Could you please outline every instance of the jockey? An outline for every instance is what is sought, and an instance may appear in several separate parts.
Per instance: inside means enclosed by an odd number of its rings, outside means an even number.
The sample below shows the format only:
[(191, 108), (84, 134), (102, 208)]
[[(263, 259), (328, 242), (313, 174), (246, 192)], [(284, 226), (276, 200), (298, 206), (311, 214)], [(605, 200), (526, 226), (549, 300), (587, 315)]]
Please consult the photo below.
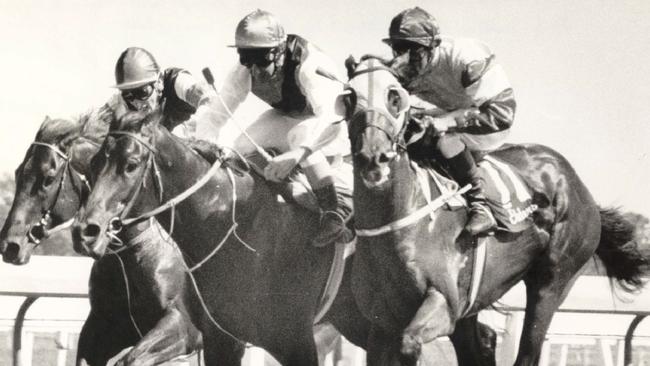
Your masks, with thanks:
[(340, 84), (317, 74), (315, 70), (320, 69), (336, 74), (335, 64), (316, 47), (301, 37), (293, 34), (286, 35), (284, 29), (275, 17), (266, 11), (256, 10), (242, 19), (236, 28), (235, 43), (240, 61), (226, 78), (219, 94), (222, 102), (216, 106), (212, 125), (204, 127), (212, 131), (201, 133), (202, 125), (197, 126), (199, 134), (217, 139), (220, 132), (250, 92), (272, 107), (259, 116), (234, 143), (234, 148), (243, 153), (254, 152), (254, 144), (277, 149), (281, 154), (272, 158), (264, 170), (264, 174), (267, 179), (278, 182), (286, 178), (297, 165), (301, 165), (321, 210), (320, 228), (312, 243), (316, 246), (323, 246), (335, 242), (349, 242), (353, 235), (345, 226), (352, 214), (352, 199), (350, 183), (346, 183), (340, 178), (344, 169), (341, 158), (350, 153), (349, 143), (342, 117), (336, 113), (335, 102), (342, 89)]
[(129, 111), (150, 111), (159, 107), (163, 108), (163, 126), (171, 130), (183, 123), (184, 130), (174, 132), (187, 136), (192, 135), (196, 122), (210, 113), (210, 105), (217, 97), (216, 92), (205, 83), (198, 83), (188, 71), (178, 68), (168, 68), (162, 71), (152, 54), (143, 48), (131, 47), (123, 51), (117, 61), (115, 69), (116, 88), (121, 92), (113, 96), (106, 106), (112, 110), (118, 119)]
[(392, 19), (389, 30), (389, 38), (382, 40), (392, 48), (394, 57), (391, 66), (397, 73), (403, 86), (416, 97), (435, 106), (438, 110), (434, 117), (428, 116), (424, 118), (426, 125), (441, 133), (436, 147), (448, 163), (452, 177), (462, 185), (471, 184), (472, 188), (466, 195), (470, 208), (470, 216), (465, 228), (470, 234), (475, 235), (488, 232), (496, 226), (496, 220), (487, 205), (482, 183), (477, 172), (477, 165), (471, 152), (493, 150), (502, 145), (513, 122), (516, 105), (511, 86), (502, 67), (495, 60), (494, 54), (482, 43), (469, 39), (442, 38), (435, 18), (418, 6), (402, 11)]

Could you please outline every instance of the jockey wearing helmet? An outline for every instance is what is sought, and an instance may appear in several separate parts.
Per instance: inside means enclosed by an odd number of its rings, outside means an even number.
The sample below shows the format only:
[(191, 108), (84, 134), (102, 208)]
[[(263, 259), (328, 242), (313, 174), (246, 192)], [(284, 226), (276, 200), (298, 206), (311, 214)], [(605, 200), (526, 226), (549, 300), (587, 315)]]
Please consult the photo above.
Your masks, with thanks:
[(163, 111), (163, 125), (170, 130), (182, 124), (185, 130), (175, 132), (190, 136), (195, 127), (196, 121), (206, 117), (210, 112), (209, 104), (216, 99), (216, 92), (205, 83), (198, 83), (188, 71), (178, 68), (168, 68), (162, 71), (152, 54), (143, 48), (135, 47), (128, 47), (118, 58), (115, 69), (116, 88), (120, 91), (106, 105), (119, 118), (129, 111), (151, 111), (160, 107)]
[[(234, 46), (238, 51), (239, 62), (226, 78), (219, 94), (222, 103), (217, 106), (212, 125), (198, 127), (199, 134), (217, 139), (220, 131), (250, 92), (272, 107), (257, 118), (246, 130), (251, 139), (265, 148), (275, 148), (282, 153), (271, 160), (264, 170), (265, 178), (274, 181), (280, 181), (286, 178), (297, 165), (301, 165), (321, 210), (321, 217), (319, 231), (313, 241), (313, 245), (322, 246), (335, 242), (346, 242), (352, 239), (352, 234), (345, 226), (352, 214), (351, 184), (342, 180), (344, 169), (341, 157), (349, 154), (349, 143), (342, 117), (336, 113), (335, 102), (342, 89), (341, 84), (316, 74), (317, 68), (337, 75), (333, 61), (323, 54), (318, 48), (299, 36), (291, 34), (286, 35), (284, 29), (274, 16), (266, 11), (256, 10), (242, 19), (237, 26)], [(254, 152), (254, 145), (243, 135), (233, 142), (236, 149), (243, 153)]]
[(393, 18), (389, 30), (389, 38), (382, 40), (392, 48), (394, 57), (391, 66), (396, 72), (403, 86), (416, 97), (435, 106), (438, 110), (434, 117), (425, 117), (426, 125), (442, 134), (438, 140), (436, 147), (448, 163), (452, 177), (462, 185), (471, 184), (473, 188), (466, 194), (470, 209), (470, 216), (465, 228), (472, 235), (488, 232), (496, 226), (495, 218), (487, 205), (481, 180), (477, 173), (477, 166), (471, 152), (493, 150), (502, 145), (513, 122), (516, 105), (511, 86), (502, 67), (495, 60), (494, 54), (482, 43), (469, 39), (441, 38), (436, 19), (418, 6), (403, 11)]

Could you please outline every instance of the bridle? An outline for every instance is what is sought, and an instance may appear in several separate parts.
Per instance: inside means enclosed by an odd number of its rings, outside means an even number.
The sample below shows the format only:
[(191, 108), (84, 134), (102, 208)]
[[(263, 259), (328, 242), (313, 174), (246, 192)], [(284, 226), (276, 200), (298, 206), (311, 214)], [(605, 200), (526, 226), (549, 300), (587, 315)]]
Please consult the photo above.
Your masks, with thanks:
[[(391, 149), (387, 154), (391, 159), (406, 151), (406, 144), (404, 140), (404, 133), (406, 129), (408, 118), (408, 111), (404, 117), (405, 120), (398, 131), (394, 132), (392, 128), (372, 123), (367, 123), (357, 134), (356, 138), (360, 138), (367, 129), (377, 129), (386, 135), (391, 144)], [(359, 119), (370, 113), (375, 113), (383, 117), (385, 121), (390, 121), (395, 122), (393, 125), (397, 124), (396, 118), (389, 113), (384, 109), (374, 106), (372, 98), (372, 93), (368, 93), (368, 107), (364, 109), (355, 108), (358, 109), (349, 116), (350, 126), (354, 126)], [(354, 72), (349, 75), (350, 81), (359, 75), (370, 74), (368, 86), (369, 90), (373, 87), (373, 82), (372, 73), (378, 71), (385, 71), (396, 77), (395, 71), (388, 67), (383, 65), (372, 65), (372, 60), (370, 60), (370, 67)], [(350, 137), (353, 148), (357, 145), (350, 134)], [(349, 86), (346, 88), (354, 93), (353, 89)], [(353, 151), (353, 156), (359, 153)], [(374, 118), (374, 120), (379, 120), (379, 118)]]
[[(173, 230), (175, 206), (189, 197), (207, 183), (216, 172), (220, 170), (224, 164), (225, 159), (219, 158), (205, 174), (191, 186), (178, 195), (154, 209), (133, 218), (125, 219), (138, 197), (146, 175), (149, 170), (153, 170), (154, 179), (160, 187), (160, 200), (162, 203), (162, 180), (155, 161), (156, 149), (149, 143), (145, 141), (136, 134), (124, 131), (112, 131), (107, 135), (130, 138), (143, 146), (151, 152), (137, 188), (131, 196), (120, 216), (114, 218), (109, 221), (108, 235), (117, 240), (117, 234), (125, 227), (148, 220), (161, 213), (170, 209), (172, 210), (168, 234), (170, 238)], [(245, 248), (255, 253), (255, 249), (251, 247), (239, 237), (236, 231), (237, 227), (235, 203), (237, 199), (234, 175), (227, 165), (226, 170), (232, 185), (232, 198), (233, 202), (232, 213), (232, 225), (220, 242), (206, 257), (191, 267), (186, 266), (186, 270), (193, 287), (198, 297), (199, 302), (208, 318), (215, 327), (242, 345), (246, 343), (220, 325), (211, 314), (196, 283), (193, 273), (214, 256), (223, 246), (232, 234)], [(128, 247), (124, 245), (121, 249), (116, 250), (111, 253), (116, 254)]]
[[(51, 217), (51, 213), (54, 211), (59, 200), (59, 197), (64, 187), (66, 176), (69, 176), (72, 187), (75, 188), (80, 197), (79, 201), (80, 207), (83, 200), (84, 188), (90, 191), (90, 186), (85, 176), (74, 169), (70, 163), (70, 157), (53, 144), (35, 141), (30, 146), (42, 146), (47, 148), (63, 159), (63, 170), (57, 186), (55, 195), (49, 207), (44, 212), (40, 220), (35, 224), (31, 225), (27, 232), (28, 242), (37, 246), (44, 239), (57, 232), (69, 228), (74, 220), (73, 218), (50, 229), (46, 229), (50, 225)], [(81, 183), (81, 187), (75, 187), (74, 180), (75, 175)]]
[(150, 153), (148, 156), (144, 167), (133, 192), (130, 196), (124, 208), (121, 212), (119, 216), (113, 218), (109, 221), (107, 233), (111, 238), (111, 243), (123, 243), (117, 237), (124, 227), (133, 225), (142, 222), (152, 216), (141, 218), (142, 215), (132, 219), (125, 219), (133, 207), (140, 193), (142, 188), (146, 186), (145, 179), (148, 173), (151, 172), (154, 184), (158, 190), (159, 202), (162, 202), (164, 190), (159, 168), (155, 160), (157, 150), (149, 143), (136, 134), (131, 132), (123, 131), (112, 131), (107, 134), (115, 138), (126, 137), (135, 141), (140, 145), (147, 149)]
[[(468, 185), (459, 190), (444, 192), (433, 201), (430, 196), (425, 187), (429, 185), (422, 181), (427, 178), (418, 176), (418, 182), (421, 190), (426, 200), (426, 204), (405, 217), (393, 221), (387, 224), (374, 228), (355, 228), (356, 234), (361, 237), (373, 237), (396, 231), (415, 224), (425, 217), (429, 216), (433, 218), (433, 214), (447, 202), (458, 195), (463, 193), (469, 189)], [(360, 138), (367, 129), (373, 128), (383, 132), (388, 138), (391, 143), (391, 150), (387, 154), (389, 159), (394, 158), (406, 153), (407, 151), (404, 135), (409, 117), (407, 112), (404, 117), (404, 122), (399, 130), (395, 132), (383, 126), (373, 123), (367, 123), (358, 133), (356, 138)], [(369, 91), (368, 95), (369, 101), (368, 100), (369, 107), (365, 109), (359, 109), (352, 114), (350, 118), (350, 126), (354, 126), (358, 120), (369, 113), (377, 113), (383, 117), (387, 121), (395, 121), (395, 117), (391, 115), (384, 109), (374, 107), (371, 99), (373, 94)], [(356, 76), (377, 71), (386, 71), (397, 77), (394, 70), (382, 65), (373, 67), (371, 63), (371, 66), (363, 70), (353, 72), (349, 75), (351, 80)], [(350, 136), (352, 147), (354, 150), (356, 146), (351, 133)], [(369, 90), (372, 90), (372, 76), (369, 79)], [(434, 180), (438, 186), (441, 186), (434, 175)], [(360, 154), (353, 150), (353, 155)], [(380, 120), (378, 117), (373, 120)]]

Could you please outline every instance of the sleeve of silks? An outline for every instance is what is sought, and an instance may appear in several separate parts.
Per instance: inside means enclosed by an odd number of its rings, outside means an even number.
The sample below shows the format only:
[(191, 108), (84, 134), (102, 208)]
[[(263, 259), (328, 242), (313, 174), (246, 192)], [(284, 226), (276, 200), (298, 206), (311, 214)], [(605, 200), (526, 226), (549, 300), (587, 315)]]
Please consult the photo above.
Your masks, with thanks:
[(516, 103), (511, 85), (503, 68), (495, 60), (494, 54), (484, 45), (478, 42), (466, 43), (461, 53), (459, 59), (462, 68), (461, 77), (461, 82), (467, 94), (473, 101), (480, 113), (476, 114), (467, 124), (466, 132), (476, 134), (486, 134), (500, 131), (510, 128), (513, 122), (516, 108)]
[(180, 73), (176, 80), (175, 89), (178, 96), (189, 104), (195, 107), (196, 111), (191, 120), (195, 125), (196, 137), (214, 142), (216, 142), (223, 127), (230, 119), (231, 115), (245, 99), (250, 90), (250, 74), (243, 66), (237, 65), (228, 75), (224, 81), (221, 90), (217, 93), (205, 82), (198, 83), (189, 73)]
[(312, 152), (319, 150), (331, 142), (338, 137), (343, 117), (337, 113), (336, 104), (337, 98), (342, 92), (342, 86), (337, 82), (316, 73), (317, 68), (321, 68), (328, 71), (333, 74), (337, 75), (336, 69), (332, 61), (318, 52), (312, 52), (303, 62), (298, 71), (297, 77), (300, 87), (312, 109), (314, 115), (301, 123), (310, 126), (308, 133), (304, 134), (300, 137), (303, 141), (296, 141), (294, 145), (306, 148)]

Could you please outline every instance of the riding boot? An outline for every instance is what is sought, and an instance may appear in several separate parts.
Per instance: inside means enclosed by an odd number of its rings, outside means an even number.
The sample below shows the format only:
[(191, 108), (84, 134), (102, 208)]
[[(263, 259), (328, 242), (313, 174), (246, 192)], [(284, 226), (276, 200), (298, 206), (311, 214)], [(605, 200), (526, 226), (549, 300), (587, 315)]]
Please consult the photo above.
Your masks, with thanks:
[(341, 189), (337, 189), (334, 184), (329, 184), (313, 190), (322, 211), (320, 219), (319, 230), (312, 242), (315, 247), (322, 247), (332, 243), (347, 243), (352, 241), (354, 235), (346, 226), (347, 221), (349, 220), (352, 214), (352, 194)]
[(482, 178), (478, 174), (478, 169), (475, 161), (470, 151), (466, 147), (461, 153), (449, 159), (451, 176), (462, 186), (471, 184), (471, 189), (464, 195), (470, 208), (468, 221), (465, 226), (465, 230), (473, 236), (488, 232), (492, 230), (496, 227), (496, 221), (487, 203), (483, 187), (484, 183)]

